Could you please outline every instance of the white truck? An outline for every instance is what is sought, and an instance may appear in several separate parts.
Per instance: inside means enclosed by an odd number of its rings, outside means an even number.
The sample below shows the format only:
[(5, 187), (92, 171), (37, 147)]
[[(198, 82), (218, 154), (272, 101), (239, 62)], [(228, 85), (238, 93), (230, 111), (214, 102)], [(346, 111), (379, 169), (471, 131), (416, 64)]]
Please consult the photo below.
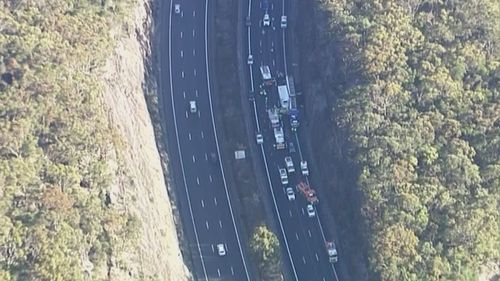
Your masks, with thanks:
[(268, 116), (270, 120), (271, 123), (271, 127), (274, 128), (280, 127), (278, 109), (275, 107), (268, 109)]
[(285, 144), (283, 129), (281, 126), (280, 127), (274, 128), (274, 133), (276, 144), (276, 148), (279, 149), (284, 149), (286, 145)]
[(309, 176), (309, 172), (308, 168), (307, 161), (304, 160), (300, 162), (300, 166), (302, 174), (302, 175), (307, 176)]
[(260, 66), (260, 69), (263, 81), (263, 84), (267, 86), (271, 86), (274, 85), (275, 81), (272, 76), (271, 73), (269, 66), (265, 65), (261, 65), (263, 66)]
[(287, 85), (279, 85), (278, 88), (278, 92), (280, 100), (280, 105), (282, 110), (286, 112), (289, 108), (289, 102), (290, 98), (289, 96), (288, 89)]
[(295, 170), (292, 158), (290, 156), (286, 156), (285, 158), (285, 162), (288, 173), (292, 173), (296, 171)]
[(280, 178), (281, 182), (283, 185), (287, 185), (288, 183), (288, 178), (287, 174), (286, 169), (282, 168), (277, 169), (279, 170)]
[(330, 263), (336, 263), (338, 260), (338, 255), (336, 247), (334, 242), (327, 241), (326, 244), (326, 248)]

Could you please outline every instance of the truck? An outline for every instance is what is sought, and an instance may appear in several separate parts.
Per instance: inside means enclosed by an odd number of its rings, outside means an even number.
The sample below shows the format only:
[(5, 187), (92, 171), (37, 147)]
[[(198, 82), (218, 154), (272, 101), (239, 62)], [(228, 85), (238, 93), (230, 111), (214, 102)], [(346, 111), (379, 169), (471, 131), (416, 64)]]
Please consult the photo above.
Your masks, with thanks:
[(274, 133), (276, 144), (276, 148), (279, 149), (283, 149), (285, 148), (285, 144), (284, 137), (283, 129), (281, 126), (279, 127), (274, 128)]
[(319, 199), (317, 197), (315, 190), (311, 188), (308, 184), (302, 181), (298, 183), (296, 187), (298, 191), (302, 194), (309, 203), (314, 204), (319, 203)]
[(290, 123), (292, 130), (292, 131), (296, 131), (299, 126), (299, 111), (297, 107), (296, 99), (295, 97), (291, 97), (290, 100), (290, 106), (289, 111)]
[(289, 174), (290, 173), (294, 173), (295, 171), (294, 165), (291, 156), (286, 156), (285, 159), (286, 168)]
[(326, 241), (326, 248), (330, 263), (336, 263), (338, 260), (338, 255), (335, 243), (331, 241)]
[(265, 65), (261, 65), (263, 66), (260, 66), (260, 69), (263, 81), (263, 84), (267, 86), (271, 86), (274, 85), (275, 81), (272, 76), (271, 73), (269, 66)]
[(288, 89), (287, 85), (278, 85), (278, 91), (280, 102), (281, 109), (284, 111), (288, 111), (290, 98), (288, 93)]
[(290, 124), (293, 131), (296, 131), (299, 126), (299, 110), (297, 104), (296, 93), (294, 84), (294, 80), (292, 76), (287, 76), (286, 79), (286, 83), (288, 87), (288, 92), (290, 100), (289, 105), (289, 110)]
[(308, 176), (309, 174), (308, 166), (307, 161), (303, 160), (300, 162), (300, 166), (301, 170), (303, 176)]
[(271, 107), (273, 108), (268, 109), (268, 116), (270, 120), (271, 123), (271, 127), (274, 128), (280, 127), (280, 123), (278, 109), (275, 107)]

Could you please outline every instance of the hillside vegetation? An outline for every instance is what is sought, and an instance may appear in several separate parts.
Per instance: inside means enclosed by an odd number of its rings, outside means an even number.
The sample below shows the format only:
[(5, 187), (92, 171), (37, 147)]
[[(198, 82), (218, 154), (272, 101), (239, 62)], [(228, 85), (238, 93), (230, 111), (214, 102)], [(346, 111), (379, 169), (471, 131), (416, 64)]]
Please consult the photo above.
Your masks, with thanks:
[[(97, 280), (109, 274), (109, 267), (118, 264), (121, 252), (135, 243), (140, 223), (136, 217), (123, 210), (112, 208), (110, 198), (106, 191), (112, 177), (108, 162), (118, 142), (106, 119), (101, 102), (100, 71), (115, 42), (110, 35), (111, 27), (124, 21), (130, 1), (85, 1), (75, 0), (15, 1), (3, 0), (0, 9), (0, 253), (0, 280)], [(104, 274), (91, 276), (91, 271)]]
[(386, 281), (423, 280), (477, 280), (482, 266), (488, 263), (499, 264), (500, 250), (499, 206), (500, 192), (500, 2), (496, 0), (435, 1), (415, 0), (331, 0), (321, 2), (318, 12), (324, 20), (319, 35), (318, 69), (322, 69), (322, 83), (328, 91), (332, 104), (335, 126), (341, 130), (333, 134), (347, 138), (349, 156), (359, 168), (358, 183), (363, 195), (362, 212), (368, 232), (368, 253), (371, 270), (378, 279)]

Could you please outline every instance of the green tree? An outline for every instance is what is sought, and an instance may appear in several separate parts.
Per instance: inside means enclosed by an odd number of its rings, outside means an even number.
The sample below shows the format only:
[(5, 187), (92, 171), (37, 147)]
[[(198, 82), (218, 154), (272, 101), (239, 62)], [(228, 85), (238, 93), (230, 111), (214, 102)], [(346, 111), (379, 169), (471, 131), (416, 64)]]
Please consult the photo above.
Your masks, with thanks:
[(279, 280), (281, 260), (281, 255), (279, 241), (276, 235), (263, 225), (256, 227), (250, 241), (250, 250), (252, 255), (258, 266), (261, 277), (264, 280)]

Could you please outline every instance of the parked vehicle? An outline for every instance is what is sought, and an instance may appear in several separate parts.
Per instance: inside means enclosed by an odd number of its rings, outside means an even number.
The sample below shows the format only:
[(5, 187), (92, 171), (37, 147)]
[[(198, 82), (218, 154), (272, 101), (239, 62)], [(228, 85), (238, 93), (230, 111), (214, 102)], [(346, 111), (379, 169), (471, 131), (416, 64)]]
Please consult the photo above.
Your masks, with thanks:
[(298, 183), (296, 187), (299, 192), (302, 193), (305, 198), (309, 203), (314, 204), (319, 202), (319, 200), (317, 197), (315, 190), (310, 187), (309, 185), (302, 181)]
[(292, 158), (290, 156), (286, 156), (288, 157), (285, 157), (286, 168), (287, 168), (288, 173), (292, 173), (296, 171), (295, 170)]
[(286, 190), (286, 194), (289, 201), (291, 201), (295, 200), (296, 196), (295, 198), (295, 193), (291, 187), (287, 187)]
[(287, 173), (285, 168), (279, 168), (279, 172), (281, 183), (284, 185), (288, 184), (288, 178)]
[(335, 243), (330, 241), (327, 241), (326, 244), (326, 248), (330, 263), (336, 263), (338, 260), (338, 255)]
[(285, 145), (283, 129), (282, 127), (277, 127), (279, 128), (274, 128), (274, 133), (276, 144), (276, 148), (279, 149), (284, 149), (286, 145)]
[(281, 28), (286, 28), (287, 26), (287, 16), (283, 15), (281, 18)]
[(300, 164), (302, 175), (307, 176), (309, 175), (308, 164), (307, 166), (307, 161), (303, 160)]
[(308, 204), (306, 208), (308, 216), (309, 217), (311, 217), (309, 218), (315, 217), (316, 213), (315, 212), (314, 206), (312, 204)]

